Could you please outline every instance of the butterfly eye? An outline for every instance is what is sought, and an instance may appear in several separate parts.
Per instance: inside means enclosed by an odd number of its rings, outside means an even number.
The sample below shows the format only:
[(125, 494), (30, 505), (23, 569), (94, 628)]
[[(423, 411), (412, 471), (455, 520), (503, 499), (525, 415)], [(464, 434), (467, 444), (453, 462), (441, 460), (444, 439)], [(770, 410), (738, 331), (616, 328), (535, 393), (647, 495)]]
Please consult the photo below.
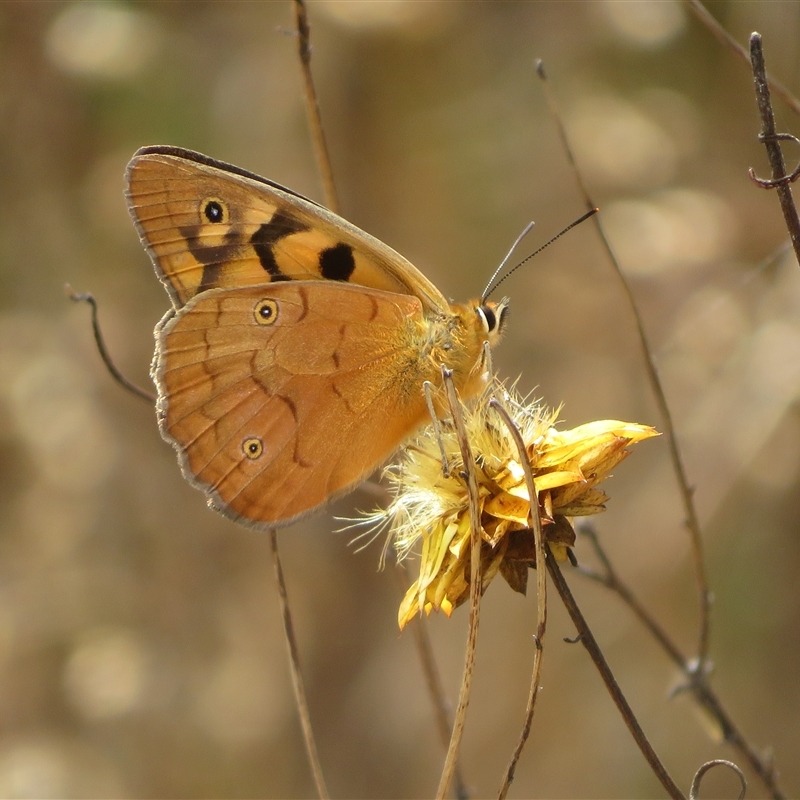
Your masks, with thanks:
[(497, 318), (493, 309), (487, 305), (483, 305), (476, 308), (476, 312), (479, 316), (483, 325), (484, 331), (487, 333), (494, 331), (497, 326)]
[(253, 460), (257, 459), (263, 454), (263, 445), (262, 440), (256, 437), (252, 437), (244, 440), (242, 444), (242, 451), (247, 458)]
[(209, 223), (227, 223), (229, 220), (229, 211), (226, 203), (218, 198), (206, 198), (201, 203), (201, 208), (202, 214)]
[(485, 333), (492, 333), (498, 336), (502, 334), (506, 321), (508, 309), (508, 299), (504, 299), (498, 303), (485, 303), (474, 308), (479, 317)]
[(276, 322), (278, 313), (278, 306), (276, 301), (271, 299), (263, 299), (258, 302), (254, 309), (254, 317), (256, 322), (260, 325), (271, 325)]

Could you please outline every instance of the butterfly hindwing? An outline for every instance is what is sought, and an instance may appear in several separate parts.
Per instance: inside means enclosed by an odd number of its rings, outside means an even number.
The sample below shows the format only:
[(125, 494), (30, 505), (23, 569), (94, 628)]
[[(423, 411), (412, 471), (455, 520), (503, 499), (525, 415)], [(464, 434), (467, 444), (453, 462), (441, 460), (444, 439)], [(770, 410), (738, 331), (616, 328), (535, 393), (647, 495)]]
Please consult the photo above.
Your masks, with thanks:
[(384, 460), (426, 415), (421, 382), (436, 378), (436, 367), (428, 361), (407, 358), (418, 346), (415, 340), (422, 316), (422, 304), (414, 297), (326, 281), (284, 282), (233, 290), (211, 290), (198, 295), (164, 322), (152, 372), (159, 391), (159, 417), (162, 434), (177, 448), (185, 475), (208, 494), (211, 503), (229, 516), (263, 528), (286, 523), (350, 488)]

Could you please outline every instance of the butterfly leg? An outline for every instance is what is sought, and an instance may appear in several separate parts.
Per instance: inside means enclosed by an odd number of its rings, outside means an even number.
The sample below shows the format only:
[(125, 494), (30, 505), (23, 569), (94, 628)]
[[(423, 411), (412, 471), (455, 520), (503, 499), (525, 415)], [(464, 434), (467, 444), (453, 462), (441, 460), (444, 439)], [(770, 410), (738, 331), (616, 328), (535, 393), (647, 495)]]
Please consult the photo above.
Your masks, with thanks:
[(491, 348), (489, 341), (483, 341), (483, 362), (484, 370), (489, 376), (493, 376), (493, 366)]
[(433, 400), (433, 387), (431, 382), (426, 380), (423, 385), (426, 403), (430, 414), (434, 431), (439, 447), (442, 461), (443, 475), (448, 478), (450, 474), (450, 468), (448, 459), (446, 453), (440, 427)]

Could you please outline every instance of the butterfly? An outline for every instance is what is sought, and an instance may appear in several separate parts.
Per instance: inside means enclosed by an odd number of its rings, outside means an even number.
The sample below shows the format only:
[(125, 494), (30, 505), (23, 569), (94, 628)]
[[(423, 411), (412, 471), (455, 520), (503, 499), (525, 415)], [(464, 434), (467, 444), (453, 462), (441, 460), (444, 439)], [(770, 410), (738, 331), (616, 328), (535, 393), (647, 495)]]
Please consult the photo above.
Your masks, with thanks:
[(157, 414), (161, 435), (176, 448), (184, 476), (207, 495), (208, 504), (228, 517), (252, 527), (267, 529), (290, 523), (351, 489), (385, 460), (430, 417), (423, 388), (425, 380), (441, 390), (443, 366), (451, 370), (461, 397), (476, 397), (488, 380), (485, 345), (500, 340), (508, 304), (478, 300), (462, 305), (450, 304), (435, 286), (394, 250), (320, 205), (253, 173), (184, 149), (152, 145), (138, 150), (127, 167), (127, 203), (143, 243), (173, 304), (155, 329), (156, 349), (150, 372), (158, 391)]

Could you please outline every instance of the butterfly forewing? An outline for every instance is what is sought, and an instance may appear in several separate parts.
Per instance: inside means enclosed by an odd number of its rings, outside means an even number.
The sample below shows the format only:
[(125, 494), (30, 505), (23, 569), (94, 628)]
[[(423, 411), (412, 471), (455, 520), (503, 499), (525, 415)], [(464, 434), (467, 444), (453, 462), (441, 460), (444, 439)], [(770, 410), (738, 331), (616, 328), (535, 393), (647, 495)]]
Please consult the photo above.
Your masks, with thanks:
[(415, 268), (392, 249), (321, 206), (264, 179), (190, 151), (164, 147), (141, 148), (128, 167), (128, 202), (142, 239), (177, 309), (201, 291), (213, 288), (237, 288), (277, 281), (326, 279), (417, 296), (427, 309), (447, 309), (447, 303), (439, 291)]

